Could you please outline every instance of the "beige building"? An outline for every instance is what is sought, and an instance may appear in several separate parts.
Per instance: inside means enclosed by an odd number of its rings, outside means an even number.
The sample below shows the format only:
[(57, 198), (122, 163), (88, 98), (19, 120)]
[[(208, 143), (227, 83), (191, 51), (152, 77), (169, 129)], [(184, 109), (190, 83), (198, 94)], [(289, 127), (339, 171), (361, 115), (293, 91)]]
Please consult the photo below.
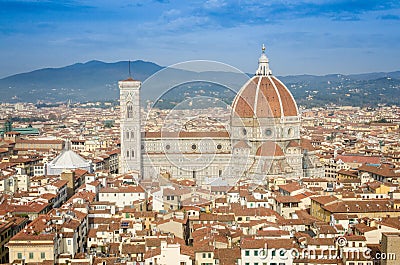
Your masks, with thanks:
[(189, 265), (193, 264), (193, 252), (190, 250), (188, 250), (188, 247), (177, 244), (169, 244), (165, 241), (161, 241), (161, 246), (153, 250), (147, 251), (145, 255), (145, 265), (151, 265), (155, 264), (162, 265)]
[(48, 216), (42, 215), (35, 219), (28, 227), (21, 231), (13, 237), (11, 239), (7, 245), (9, 249), (9, 258), (10, 262), (18, 260), (23, 260), (26, 262), (34, 263), (35, 262), (42, 262), (46, 260), (51, 260), (55, 261), (57, 257), (60, 241), (57, 235), (55, 230), (46, 232), (42, 230), (46, 227), (50, 219)]
[(333, 196), (322, 196), (318, 197), (311, 197), (311, 215), (317, 218), (322, 221), (329, 222), (331, 221), (331, 216), (334, 214), (346, 214), (350, 215), (353, 214), (360, 218), (366, 217), (371, 218), (380, 218), (388, 216), (395, 217), (400, 216), (400, 209), (396, 209), (393, 205), (392, 201), (388, 199), (362, 200), (339, 200)]
[(45, 139), (43, 140), (34, 140), (16, 139), (15, 149), (20, 150), (29, 150), (46, 151), (50, 150), (61, 151), (64, 147), (64, 141), (62, 140)]
[(126, 206), (136, 205), (140, 206), (138, 210), (142, 211), (146, 210), (146, 194), (144, 189), (140, 186), (134, 186), (129, 185), (112, 188), (110, 187), (102, 188), (99, 193), (99, 202), (108, 202), (115, 203), (118, 208), (122, 209)]
[(399, 264), (400, 254), (400, 233), (383, 233), (382, 236), (381, 248), (382, 250), (381, 255), (385, 255), (385, 257), (382, 256), (381, 260), (381, 264), (384, 265), (395, 265)]

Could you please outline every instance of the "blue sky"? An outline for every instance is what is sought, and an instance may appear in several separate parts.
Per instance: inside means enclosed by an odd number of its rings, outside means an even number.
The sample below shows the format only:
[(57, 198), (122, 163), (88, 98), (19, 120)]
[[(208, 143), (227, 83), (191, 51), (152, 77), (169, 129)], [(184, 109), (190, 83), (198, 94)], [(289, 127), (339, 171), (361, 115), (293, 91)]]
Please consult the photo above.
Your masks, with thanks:
[(213, 60), (229, 64), (246, 72), (255, 72), (261, 45), (265, 43), (273, 72), (277, 75), (302, 74), (356, 73), (400, 70), (400, 1), (381, 1), (359, 0), (348, 1), (332, 0), (323, 1), (317, 0), (248, 0), (209, 0), (205, 1), (173, 0), (119, 0), (85, 0), (81, 1), (67, 0), (60, 1), (56, 0), (39, 1), (31, 0), (0, 0), (0, 77), (47, 67), (59, 67), (78, 62), (84, 62), (95, 59), (110, 62), (140, 59), (157, 63), (164, 66), (188, 60)]

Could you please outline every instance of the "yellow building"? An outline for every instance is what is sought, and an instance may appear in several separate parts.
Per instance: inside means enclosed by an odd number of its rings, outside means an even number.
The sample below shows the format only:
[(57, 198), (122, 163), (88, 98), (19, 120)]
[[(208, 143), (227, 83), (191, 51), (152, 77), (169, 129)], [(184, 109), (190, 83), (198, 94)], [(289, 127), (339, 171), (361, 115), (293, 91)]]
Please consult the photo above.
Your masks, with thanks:
[(358, 172), (354, 170), (350, 170), (342, 169), (337, 172), (337, 180), (357, 179), (359, 179)]
[(400, 209), (396, 209), (393, 205), (393, 201), (386, 199), (359, 200), (344, 200), (336, 201), (323, 205), (316, 202), (312, 197), (311, 211), (311, 215), (323, 221), (328, 222), (331, 220), (331, 214), (355, 214), (358, 218), (362, 218), (366, 217), (371, 218), (379, 218), (386, 217), (388, 214), (392, 217), (400, 216)]
[(7, 246), (9, 250), (9, 258), (10, 262), (17, 260), (23, 260), (27, 263), (42, 262), (46, 260), (56, 260), (58, 251), (59, 242), (56, 231), (52, 230), (46, 230), (50, 217), (45, 215), (41, 215), (28, 225), (28, 227), (21, 231), (11, 238)]
[(373, 182), (368, 185), (368, 190), (376, 194), (388, 194), (393, 191), (397, 188), (397, 185), (395, 185), (391, 183), (385, 183), (377, 182)]
[(7, 245), (9, 249), (9, 261), (23, 260), (30, 263), (38, 262), (42, 262), (45, 260), (55, 260), (55, 255), (54, 255), (56, 248), (57, 250), (56, 244), (53, 237), (48, 235), (41, 240), (37, 240), (31, 241), (27, 239), (23, 239), (19, 240), (12, 239)]
[(286, 183), (286, 179), (282, 177), (275, 177), (277, 178), (272, 178), (268, 180), (268, 187), (271, 191), (271, 189), (276, 189), (276, 190), (280, 187), (278, 186), (285, 185)]
[(400, 244), (400, 233), (382, 233), (382, 242), (381, 247), (382, 245), (382, 251), (385, 255), (385, 259), (382, 259), (382, 265), (394, 265), (399, 264), (400, 250), (399, 246)]
[(311, 215), (322, 221), (326, 221), (326, 222), (330, 221), (329, 218), (327, 220), (326, 217), (325, 211), (322, 207), (330, 204), (336, 201), (338, 201), (338, 198), (334, 196), (329, 196), (331, 195), (327, 196), (323, 196), (311, 197), (311, 204), (310, 211)]

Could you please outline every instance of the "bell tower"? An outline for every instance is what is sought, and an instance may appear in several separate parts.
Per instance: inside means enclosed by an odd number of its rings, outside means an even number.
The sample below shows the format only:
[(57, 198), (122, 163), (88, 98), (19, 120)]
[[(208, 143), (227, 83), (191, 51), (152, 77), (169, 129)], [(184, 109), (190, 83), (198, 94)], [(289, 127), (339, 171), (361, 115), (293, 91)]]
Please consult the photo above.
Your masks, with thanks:
[(119, 173), (124, 174), (130, 171), (136, 171), (141, 174), (142, 165), (141, 164), (141, 129), (140, 96), (140, 92), (141, 82), (130, 77), (130, 78), (118, 82), (120, 93), (120, 132), (121, 152), (119, 164)]

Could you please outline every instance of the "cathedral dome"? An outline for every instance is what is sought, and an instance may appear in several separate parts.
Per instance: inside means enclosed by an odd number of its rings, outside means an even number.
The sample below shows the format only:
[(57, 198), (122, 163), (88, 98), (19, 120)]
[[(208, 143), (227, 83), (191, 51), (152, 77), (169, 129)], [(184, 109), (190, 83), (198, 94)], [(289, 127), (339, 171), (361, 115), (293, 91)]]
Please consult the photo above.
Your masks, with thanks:
[(270, 141), (266, 141), (268, 142), (265, 142), (259, 146), (256, 152), (256, 156), (269, 157), (281, 157), (285, 156), (283, 151), (280, 146), (276, 144), (277, 143)]
[(65, 150), (53, 160), (49, 163), (52, 167), (56, 168), (65, 169), (70, 169), (83, 168), (90, 167), (90, 162), (86, 160), (72, 150)]
[(262, 54), (259, 60), (259, 66), (255, 76), (250, 79), (241, 89), (233, 101), (232, 106), (234, 117), (245, 118), (277, 118), (293, 116), (298, 116), (298, 109), (295, 101), (292, 95), (285, 85), (277, 78), (273, 76), (269, 66), (269, 62), (267, 57), (265, 54), (265, 48), (263, 45)]
[(86, 170), (91, 173), (92, 171), (92, 165), (91, 161), (86, 160), (82, 157), (73, 151), (68, 148), (69, 143), (68, 144), (67, 142), (66, 149), (61, 152), (58, 156), (47, 164), (46, 169), (47, 170), (46, 174), (49, 175), (58, 175), (65, 170), (74, 170), (79, 168), (82, 169)]

